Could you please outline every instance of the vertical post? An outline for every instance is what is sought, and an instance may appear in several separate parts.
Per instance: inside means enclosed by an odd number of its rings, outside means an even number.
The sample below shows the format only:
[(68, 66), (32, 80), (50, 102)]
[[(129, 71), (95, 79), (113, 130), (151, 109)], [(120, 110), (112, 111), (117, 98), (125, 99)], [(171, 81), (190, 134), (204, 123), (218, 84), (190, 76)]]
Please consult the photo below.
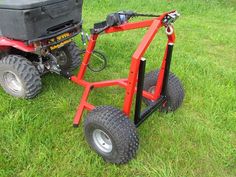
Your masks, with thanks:
[(89, 95), (91, 88), (90, 86), (87, 86), (84, 91), (81, 101), (77, 109), (76, 116), (75, 114), (73, 125), (74, 127), (78, 127), (79, 123), (80, 123), (81, 119), (85, 106), (85, 104)]
[(87, 66), (90, 60), (90, 58), (95, 47), (97, 38), (98, 38), (98, 37), (97, 33), (96, 35), (92, 35), (90, 38), (90, 40), (84, 56), (83, 61), (82, 61), (80, 70), (77, 77), (79, 81), (80, 80), (83, 79), (85, 73), (87, 68)]
[(124, 113), (129, 116), (130, 114), (133, 96), (134, 94), (137, 80), (139, 67), (141, 58), (144, 54), (157, 33), (159, 28), (162, 26), (162, 22), (159, 20), (154, 20), (148, 31), (142, 40), (142, 41), (137, 49), (133, 55), (132, 58), (129, 75), (128, 80), (128, 85), (126, 89), (125, 99), (124, 103), (123, 108)]
[(174, 44), (172, 43), (168, 43), (167, 54), (166, 59), (166, 63), (164, 77), (162, 89), (161, 95), (166, 96), (167, 92), (168, 83), (169, 77), (170, 68), (172, 56), (173, 48)]
[(140, 121), (141, 117), (141, 111), (142, 97), (144, 81), (145, 74), (146, 60), (145, 58), (142, 58), (140, 64), (139, 68), (138, 81), (137, 91), (136, 98), (135, 112), (134, 121), (135, 126)]

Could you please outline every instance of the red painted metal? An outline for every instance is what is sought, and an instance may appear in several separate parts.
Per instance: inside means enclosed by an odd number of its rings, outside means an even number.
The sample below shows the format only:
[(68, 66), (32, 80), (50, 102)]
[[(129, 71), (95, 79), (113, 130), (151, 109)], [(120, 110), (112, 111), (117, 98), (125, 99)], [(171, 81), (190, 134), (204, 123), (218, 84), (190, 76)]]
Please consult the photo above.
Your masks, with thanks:
[[(160, 28), (163, 27), (162, 20), (167, 14), (173, 12), (173, 11), (162, 14), (160, 17), (159, 17), (139, 22), (129, 23), (114, 27), (111, 27), (105, 30), (106, 34), (136, 29), (149, 27), (149, 29), (135, 52), (132, 57), (130, 69), (128, 79), (123, 79), (95, 82), (91, 83), (86, 81), (83, 79), (90, 59), (91, 54), (94, 49), (98, 35), (91, 35), (90, 39), (80, 70), (76, 76), (72, 76), (71, 80), (77, 84), (85, 87), (85, 89), (80, 103), (78, 107), (76, 115), (74, 119), (74, 125), (78, 125), (80, 123), (81, 119), (84, 109), (91, 110), (96, 107), (87, 102), (88, 97), (91, 89), (112, 86), (119, 86), (126, 89), (126, 91), (124, 100), (123, 111), (126, 115), (130, 115), (133, 97), (137, 90), (137, 81), (140, 62), (141, 59)], [(163, 83), (164, 76), (164, 72), (166, 65), (167, 47), (163, 59), (162, 65), (161, 67), (159, 76), (157, 80), (155, 93), (153, 94), (143, 90), (143, 97), (153, 100), (157, 100), (160, 96)], [(175, 40), (175, 36), (174, 32), (167, 35), (168, 39), (168, 44), (174, 44)]]
[(27, 52), (31, 52), (31, 53), (36, 51), (36, 47), (35, 49), (34, 45), (26, 45), (24, 41), (20, 41), (6, 38), (7, 37), (0, 36), (0, 46), (3, 47), (13, 47), (22, 51)]
[(95, 108), (95, 107), (87, 103), (87, 99), (89, 95), (89, 93), (91, 89), (91, 85), (88, 84), (85, 88), (85, 90), (82, 97), (81, 102), (81, 103), (78, 108), (77, 111), (76, 115), (74, 119), (74, 125), (78, 125), (80, 122), (83, 112), (83, 111), (85, 108), (89, 110), (91, 110)]
[(141, 43), (136, 51), (132, 57), (132, 63), (131, 61), (130, 71), (128, 79), (128, 85), (126, 91), (125, 99), (124, 103), (123, 108), (124, 113), (129, 116), (131, 110), (132, 102), (136, 85), (138, 76), (139, 67), (141, 58), (149, 46), (151, 42), (155, 36), (158, 30), (162, 25), (162, 22), (159, 20), (154, 20), (149, 29), (147, 33), (144, 37)]
[(166, 58), (168, 50), (168, 44), (174, 44), (175, 42), (175, 34), (174, 31), (171, 35), (167, 35), (168, 39), (168, 42), (167, 43), (165, 52), (162, 63), (159, 73), (156, 85), (156, 87), (154, 95), (155, 100), (160, 97), (160, 94), (162, 89), (164, 77), (164, 75), (166, 64)]
[(97, 38), (98, 38), (98, 35), (92, 35), (90, 38), (90, 40), (86, 51), (85, 54), (84, 58), (82, 62), (80, 70), (78, 74), (77, 79), (79, 80), (83, 79), (84, 75), (86, 71), (87, 67), (88, 64), (92, 53), (95, 47)]
[(152, 25), (153, 21), (154, 20), (146, 20), (144, 21), (131, 23), (127, 23), (119, 26), (111, 27), (105, 30), (105, 33), (112, 33), (116, 32), (125, 31), (136, 29), (148, 27)]

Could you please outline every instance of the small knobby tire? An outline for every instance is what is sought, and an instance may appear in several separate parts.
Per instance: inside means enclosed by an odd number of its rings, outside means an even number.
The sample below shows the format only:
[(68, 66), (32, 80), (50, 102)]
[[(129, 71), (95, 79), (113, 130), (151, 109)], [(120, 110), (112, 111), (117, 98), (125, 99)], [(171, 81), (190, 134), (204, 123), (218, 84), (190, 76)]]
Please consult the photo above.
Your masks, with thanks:
[[(166, 96), (167, 100), (168, 101), (164, 104), (162, 106), (160, 109), (161, 112), (171, 112), (177, 110), (181, 105), (183, 101), (184, 97), (184, 90), (181, 82), (178, 78), (177, 76), (170, 72), (169, 74), (167, 90)], [(159, 70), (155, 70), (150, 72), (145, 75), (144, 84), (144, 90), (150, 92), (154, 93), (153, 92), (155, 89), (156, 84), (159, 73)], [(143, 99), (144, 103), (149, 106), (151, 104), (156, 101), (154, 101), (144, 98)]]
[[(85, 121), (84, 126), (85, 136), (88, 143), (91, 147), (94, 150), (103, 157), (105, 161), (116, 164), (122, 164), (126, 163), (135, 157), (139, 145), (139, 141), (135, 125), (128, 118), (121, 110), (114, 108), (110, 106), (100, 106), (97, 107), (89, 113)], [(100, 141), (95, 138), (97, 137), (102, 137), (102, 135), (108, 139), (101, 140), (102, 144), (98, 142)], [(103, 142), (104, 144), (104, 149), (103, 147)], [(101, 136), (99, 134), (100, 131)]]
[(30, 61), (23, 57), (18, 55), (7, 55), (0, 60), (0, 83), (3, 89), (9, 94), (13, 96), (26, 99), (30, 99), (36, 97), (39, 92), (41, 91), (42, 85), (40, 75), (38, 71), (35, 67)]

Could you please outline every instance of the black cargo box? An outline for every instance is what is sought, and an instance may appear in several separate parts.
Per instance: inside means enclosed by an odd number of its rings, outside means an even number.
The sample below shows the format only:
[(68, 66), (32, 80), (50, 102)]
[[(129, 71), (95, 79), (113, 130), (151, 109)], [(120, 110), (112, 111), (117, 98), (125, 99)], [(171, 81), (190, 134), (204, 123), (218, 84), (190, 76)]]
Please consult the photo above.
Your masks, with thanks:
[(33, 40), (37, 38), (47, 36), (69, 27), (73, 25), (81, 23), (82, 9), (83, 0), (0, 0), (0, 35), (10, 38), (15, 39), (27, 41), (28, 40)]

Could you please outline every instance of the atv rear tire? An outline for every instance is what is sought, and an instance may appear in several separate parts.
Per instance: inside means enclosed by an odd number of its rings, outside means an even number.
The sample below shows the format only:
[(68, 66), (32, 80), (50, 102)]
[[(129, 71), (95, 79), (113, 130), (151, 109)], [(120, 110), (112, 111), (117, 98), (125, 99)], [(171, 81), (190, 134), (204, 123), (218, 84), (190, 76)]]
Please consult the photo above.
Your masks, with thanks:
[(6, 52), (1, 52), (0, 50), (0, 61), (5, 55), (6, 57)]
[(80, 53), (79, 49), (76, 44), (75, 42), (70, 42), (70, 43), (61, 48), (54, 51), (53, 50), (53, 55), (56, 57), (57, 61), (57, 62), (62, 70), (65, 70), (72, 71), (78, 67), (80, 65), (81, 61)]
[(85, 119), (84, 128), (86, 139), (88, 143), (91, 147), (94, 150), (100, 155), (108, 162), (118, 164), (122, 164), (126, 163), (130, 160), (135, 156), (138, 149), (139, 141), (135, 126), (121, 110), (108, 106), (101, 106), (97, 107), (89, 113), (86, 120)]
[[(167, 100), (166, 104), (164, 104), (160, 110), (160, 111), (165, 112), (169, 112), (174, 111), (180, 107), (183, 101), (184, 97), (184, 90), (182, 85), (179, 79), (174, 74), (170, 72), (169, 77), (167, 89)], [(157, 71), (152, 71), (145, 75), (144, 86), (144, 90), (150, 92), (150, 93), (154, 93), (156, 82), (159, 74), (159, 70), (155, 70)], [(150, 104), (154, 102), (145, 98), (143, 98), (144, 103), (149, 106)]]
[(3, 57), (0, 61), (0, 84), (7, 93), (13, 96), (27, 99), (34, 98), (40, 91), (42, 87), (41, 79), (38, 70), (33, 65), (30, 61), (23, 57), (18, 55), (10, 55)]

